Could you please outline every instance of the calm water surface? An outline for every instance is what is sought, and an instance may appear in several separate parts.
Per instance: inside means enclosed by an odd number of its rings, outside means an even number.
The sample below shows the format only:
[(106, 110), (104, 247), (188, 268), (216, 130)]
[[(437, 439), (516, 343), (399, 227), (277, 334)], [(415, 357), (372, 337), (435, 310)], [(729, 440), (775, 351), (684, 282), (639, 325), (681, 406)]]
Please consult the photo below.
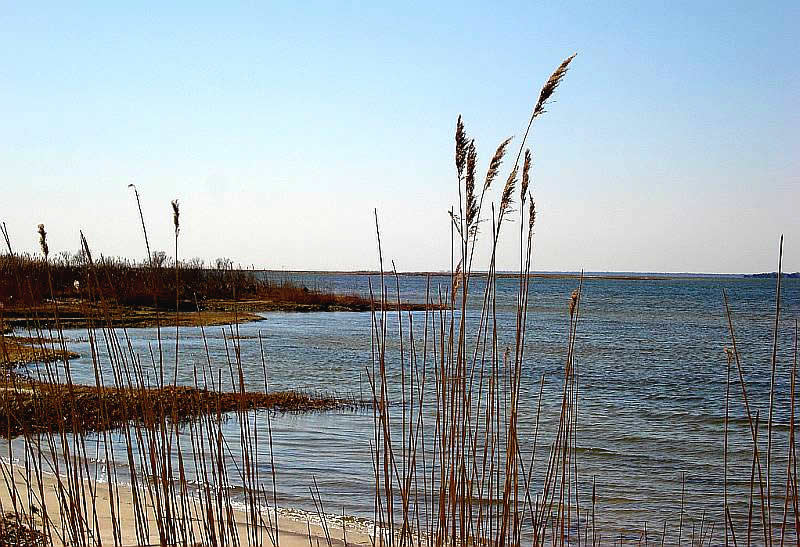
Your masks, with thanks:
[[(723, 348), (730, 344), (721, 291), (728, 291), (752, 409), (767, 417), (775, 291), (774, 280), (726, 278), (644, 280), (585, 280), (576, 352), (580, 389), (577, 445), (583, 497), (590, 496), (592, 477), (596, 478), (598, 525), (609, 535), (627, 534), (633, 538), (646, 521), (650, 530), (660, 530), (665, 520), (674, 534), (678, 526), (683, 473), (686, 487), (684, 531), (704, 518), (716, 522), (716, 538), (722, 538), (722, 475), (726, 361)], [(239, 326), (243, 365), (252, 389), (263, 389), (259, 332), (265, 343), (270, 389), (293, 389), (331, 392), (342, 395), (368, 395), (365, 371), (371, 360), (370, 313), (278, 313), (264, 313), (265, 321)], [(313, 512), (314, 508), (309, 489), (315, 476), (327, 511), (367, 519), (372, 516), (372, 467), (369, 444), (373, 436), (371, 411), (304, 415), (277, 415), (272, 422), (280, 506)], [(542, 439), (550, 439), (558, 413), (568, 323), (567, 302), (578, 281), (569, 279), (532, 279), (522, 392), (524, 396), (521, 425), (525, 437), (532, 439), (533, 415), (541, 376), (545, 377)], [(776, 451), (785, 454), (789, 412), (789, 381), (795, 318), (800, 317), (800, 281), (785, 280), (778, 357)], [(738, 382), (732, 387), (730, 457), (733, 519), (739, 524), (746, 518), (751, 454), (748, 428)], [(193, 384), (193, 363), (204, 366), (207, 358), (199, 328), (185, 328), (180, 330), (180, 383)], [(292, 274), (292, 280), (312, 287), (367, 294), (367, 276), (356, 275)], [(502, 342), (513, 340), (517, 279), (498, 280), (498, 320)], [(66, 331), (70, 347), (83, 356), (71, 363), (74, 382), (95, 383), (85, 330)], [(213, 365), (228, 374), (226, 347), (220, 326), (206, 330)], [(156, 338), (155, 329), (130, 329), (126, 334), (146, 365)], [(404, 300), (422, 302), (426, 291), (426, 277), (402, 275), (399, 286)], [(174, 362), (174, 328), (161, 331), (165, 363)], [(785, 457), (778, 456), (773, 466), (778, 497), (783, 500)], [(480, 312), (480, 283), (476, 283), (470, 318), (476, 325)], [(225, 425), (234, 451), (239, 436), (237, 423)], [(424, 313), (414, 313), (415, 337), (421, 341)], [(447, 278), (432, 278), (432, 295), (449, 284)], [(389, 375), (400, 378), (396, 362)], [(775, 503), (778, 516), (782, 514), (782, 504)]]

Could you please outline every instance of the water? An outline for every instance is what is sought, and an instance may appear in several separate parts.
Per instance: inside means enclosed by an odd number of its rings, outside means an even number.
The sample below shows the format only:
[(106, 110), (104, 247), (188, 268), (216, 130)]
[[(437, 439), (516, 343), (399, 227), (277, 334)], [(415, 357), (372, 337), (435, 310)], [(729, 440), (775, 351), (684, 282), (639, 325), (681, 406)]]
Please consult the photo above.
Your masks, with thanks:
[[(731, 345), (721, 291), (728, 291), (752, 412), (759, 410), (764, 424), (768, 409), (775, 288), (773, 279), (714, 278), (645, 280), (585, 280), (575, 352), (580, 388), (577, 444), (582, 498), (590, 496), (592, 477), (597, 481), (597, 525), (607, 535), (636, 537), (646, 521), (650, 530), (659, 530), (667, 520), (668, 533), (676, 535), (681, 507), (682, 480), (685, 475), (684, 535), (703, 518), (716, 522), (716, 538), (722, 535), (723, 420), (725, 412), (726, 360), (723, 348)], [(264, 339), (270, 389), (294, 389), (368, 396), (366, 371), (371, 360), (370, 313), (274, 313), (264, 313), (264, 321), (238, 326), (244, 370), (252, 389), (263, 389), (259, 332)], [(309, 488), (315, 476), (327, 511), (368, 519), (373, 515), (372, 466), (369, 441), (373, 438), (372, 415), (368, 411), (301, 415), (276, 415), (272, 423), (279, 506), (315, 512)], [(533, 414), (541, 376), (546, 378), (542, 404), (543, 440), (552, 438), (553, 423), (557, 420), (566, 349), (569, 295), (578, 283), (573, 279), (532, 279), (522, 392), (524, 399), (520, 422), (524, 438), (532, 438)], [(800, 316), (800, 280), (784, 281), (777, 370), (775, 443), (777, 456), (773, 464), (776, 520), (782, 515), (794, 319)], [(745, 524), (752, 457), (749, 428), (741, 399), (741, 387), (737, 381), (731, 385), (730, 481), (732, 518), (740, 530)], [(207, 358), (199, 328), (181, 328), (179, 383), (193, 384), (192, 364), (205, 365)], [(344, 274), (292, 274), (292, 281), (339, 292), (368, 293), (367, 276)], [(512, 341), (518, 279), (498, 279), (498, 322), (502, 344)], [(71, 363), (74, 382), (94, 384), (94, 374), (85, 330), (65, 331), (71, 349), (82, 355)], [(211, 362), (226, 376), (231, 347), (226, 348), (221, 326), (206, 329)], [(156, 340), (156, 329), (129, 329), (126, 336), (146, 367)], [(403, 300), (421, 302), (428, 284), (424, 276), (401, 276), (400, 287)], [(174, 328), (161, 330), (165, 363), (174, 363)], [(478, 324), (481, 283), (475, 282), (468, 318)], [(448, 277), (431, 279), (431, 295), (449, 286)], [(234, 448), (238, 440), (238, 425), (232, 420), (225, 432)], [(424, 313), (414, 313), (415, 338), (421, 341)], [(396, 363), (389, 376), (400, 381)], [(173, 365), (165, 367), (171, 380)]]

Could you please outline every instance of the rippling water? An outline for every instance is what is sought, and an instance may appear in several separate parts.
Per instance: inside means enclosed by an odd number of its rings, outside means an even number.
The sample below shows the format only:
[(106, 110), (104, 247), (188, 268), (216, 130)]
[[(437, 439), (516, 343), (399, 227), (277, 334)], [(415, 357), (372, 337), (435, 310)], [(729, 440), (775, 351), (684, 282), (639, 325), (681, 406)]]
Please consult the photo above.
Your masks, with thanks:
[[(635, 538), (646, 521), (650, 530), (660, 530), (665, 520), (673, 534), (678, 526), (683, 474), (686, 486), (684, 534), (703, 519), (716, 522), (718, 539), (722, 533), (722, 479), (726, 362), (723, 347), (730, 344), (721, 291), (728, 290), (751, 406), (767, 418), (775, 292), (774, 280), (729, 278), (641, 280), (585, 280), (576, 353), (580, 390), (577, 440), (582, 497), (590, 496), (592, 478), (597, 478), (597, 525), (611, 536), (623, 533)], [(264, 313), (265, 321), (239, 325), (243, 368), (253, 390), (263, 388), (259, 332), (264, 338), (270, 389), (320, 390), (359, 396), (369, 391), (365, 371), (371, 359), (370, 313), (275, 313)], [(369, 447), (373, 425), (371, 412), (275, 416), (272, 423), (280, 506), (314, 511), (309, 488), (315, 476), (327, 511), (365, 518), (372, 517), (372, 466)], [(532, 438), (533, 416), (541, 376), (546, 376), (542, 408), (543, 440), (551, 438), (559, 407), (568, 320), (567, 303), (576, 279), (533, 279), (532, 283), (522, 391), (524, 396), (521, 423), (524, 438)], [(789, 377), (793, 356), (794, 319), (800, 316), (800, 280), (784, 281), (778, 356), (776, 402), (776, 457), (773, 464), (776, 520), (782, 515), (789, 408)], [(739, 528), (746, 517), (751, 460), (749, 431), (738, 381), (732, 386), (730, 442), (732, 517)], [(198, 328), (181, 328), (179, 382), (193, 384), (192, 363), (206, 363), (205, 347)], [(292, 280), (312, 287), (367, 294), (367, 276), (292, 274)], [(498, 321), (502, 342), (512, 341), (517, 280), (504, 277), (498, 281)], [(95, 383), (85, 330), (66, 331), (70, 348), (83, 356), (71, 363), (74, 382)], [(156, 341), (156, 329), (131, 329), (126, 332), (132, 346), (146, 364)], [(212, 364), (227, 373), (227, 355), (221, 327), (206, 330)], [(400, 276), (402, 299), (420, 302), (425, 298), (426, 277)], [(174, 328), (161, 330), (165, 363), (174, 362)], [(480, 314), (481, 283), (476, 282), (469, 317), (476, 322)], [(239, 427), (233, 422), (225, 427), (235, 452)], [(448, 278), (432, 278), (431, 293), (449, 284)], [(414, 313), (416, 336), (420, 340), (424, 314)], [(397, 380), (400, 369), (395, 366), (389, 373)]]

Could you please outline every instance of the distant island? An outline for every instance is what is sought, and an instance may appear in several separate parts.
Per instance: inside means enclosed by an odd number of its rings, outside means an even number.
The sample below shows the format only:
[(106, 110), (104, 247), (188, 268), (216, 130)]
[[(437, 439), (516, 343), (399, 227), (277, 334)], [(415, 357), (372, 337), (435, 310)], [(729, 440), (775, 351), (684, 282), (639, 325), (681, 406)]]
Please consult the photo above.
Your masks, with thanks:
[[(752, 278), (777, 278), (777, 272), (771, 272), (767, 273), (747, 274), (743, 277)], [(800, 279), (800, 272), (788, 273), (782, 273), (782, 278), (785, 279), (789, 278), (796, 279)]]

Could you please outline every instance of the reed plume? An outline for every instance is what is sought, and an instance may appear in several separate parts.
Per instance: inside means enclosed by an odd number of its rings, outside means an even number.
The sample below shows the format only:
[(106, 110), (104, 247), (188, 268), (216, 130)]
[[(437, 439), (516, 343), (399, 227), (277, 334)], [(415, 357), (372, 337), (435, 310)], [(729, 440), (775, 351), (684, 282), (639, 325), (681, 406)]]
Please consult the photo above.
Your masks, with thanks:
[(520, 190), (521, 201), (524, 203), (527, 194), (530, 181), (530, 170), (532, 162), (532, 157), (530, 149), (526, 149), (525, 152)]
[(490, 161), (483, 187), (484, 192), (489, 189), (493, 181), (496, 177), (502, 164), (503, 159), (508, 145), (511, 141), (513, 137), (509, 137), (499, 145)]
[(529, 198), (530, 202), (529, 209), (529, 230), (533, 231), (532, 230), (534, 226), (536, 217), (535, 201), (534, 200), (532, 194), (529, 193)]
[(556, 70), (551, 75), (541, 89), (539, 97), (531, 115), (525, 132), (520, 145), (515, 163), (518, 164), (533, 123), (537, 117), (546, 112), (545, 106), (554, 93), (566, 74), (569, 65), (577, 54), (573, 54), (562, 62)]
[(467, 142), (467, 138), (463, 122), (460, 114), (457, 121), (457, 125), (455, 137), (455, 160), (459, 181), (461, 180), (464, 170), (466, 161), (468, 144)]
[(458, 290), (462, 283), (463, 275), (461, 271), (462, 267), (462, 260), (457, 265), (453, 275), (452, 286), (452, 298), (454, 299)]
[(474, 139), (470, 141), (467, 149), (466, 170), (466, 177), (465, 181), (466, 191), (466, 213), (468, 232), (475, 222), (478, 212), (477, 199), (475, 193), (475, 171), (477, 159), (477, 154)]
[(513, 203), (513, 194), (518, 178), (518, 168), (516, 165), (510, 173), (508, 177), (501, 196), (499, 217), (501, 221), (510, 210), (511, 206)]
[(12, 247), (11, 246), (10, 239), (7, 227), (5, 222), (0, 223), (0, 232), (2, 232), (3, 237), (5, 241), (9, 254), (9, 255), (13, 255)]
[(173, 210), (173, 220), (175, 232), (175, 236), (177, 237), (179, 233), (180, 229), (179, 216), (180, 216), (179, 203), (178, 199), (176, 199), (171, 201), (171, 205)]
[(44, 224), (39, 223), (38, 228), (38, 232), (40, 240), (39, 239), (41, 250), (47, 261), (49, 254), (49, 248), (47, 242), (47, 238), (46, 240), (47, 235)]
[(91, 252), (86, 239), (81, 229), (80, 234), (81, 247), (85, 255), (89, 265), (93, 263)]
[(178, 240), (180, 228), (179, 215), (180, 217), (179, 202), (177, 198), (171, 201), (173, 211), (173, 218), (175, 238), (175, 316), (175, 355), (174, 382), (177, 386), (179, 363), (178, 351), (179, 345), (179, 335), (180, 329), (179, 325), (180, 303), (180, 291), (179, 272), (180, 266), (178, 252)]
[(579, 296), (579, 292), (577, 289), (572, 292), (570, 299), (568, 309), (569, 307), (569, 314), (572, 319), (575, 311)]
[(552, 74), (542, 88), (537, 102), (533, 112), (532, 118), (535, 118), (546, 112), (545, 107), (547, 103), (563, 79), (567, 72), (569, 65), (577, 54), (573, 54), (562, 62), (556, 70)]
[[(498, 145), (495, 153), (490, 160), (483, 186), (481, 193), (480, 199), (477, 206), (472, 213), (474, 223), (472, 226), (473, 246), (472, 250), (474, 253), (474, 248), (480, 216), (485, 195), (490, 188), (492, 183), (499, 173), (508, 145), (511, 141), (513, 137), (509, 137)], [(470, 257), (467, 270), (471, 270), (472, 256)]]

